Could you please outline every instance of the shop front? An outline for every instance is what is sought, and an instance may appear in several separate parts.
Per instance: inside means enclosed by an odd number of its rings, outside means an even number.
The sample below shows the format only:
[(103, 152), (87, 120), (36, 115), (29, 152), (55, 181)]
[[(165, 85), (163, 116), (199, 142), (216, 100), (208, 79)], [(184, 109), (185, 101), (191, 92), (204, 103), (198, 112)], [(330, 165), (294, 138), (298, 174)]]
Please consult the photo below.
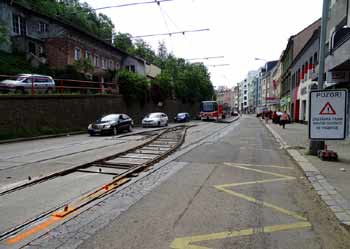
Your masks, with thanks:
[(281, 98), (280, 103), (280, 110), (283, 111), (287, 111), (285, 112), (290, 113), (291, 108), (290, 105), (291, 101), (291, 97), (288, 95), (289, 96), (285, 96)]

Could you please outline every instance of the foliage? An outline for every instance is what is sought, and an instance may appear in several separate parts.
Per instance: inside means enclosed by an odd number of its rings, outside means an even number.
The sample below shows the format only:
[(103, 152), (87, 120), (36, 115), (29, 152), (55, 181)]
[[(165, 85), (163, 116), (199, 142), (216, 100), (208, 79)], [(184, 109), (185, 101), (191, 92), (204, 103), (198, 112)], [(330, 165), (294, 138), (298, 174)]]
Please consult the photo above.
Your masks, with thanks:
[(17, 0), (16, 2), (25, 7), (33, 9), (41, 13), (45, 14), (49, 16), (58, 18), (68, 22), (72, 24), (94, 34), (102, 39), (109, 40), (112, 38), (112, 34), (114, 29), (114, 25), (109, 17), (103, 14), (98, 14), (86, 3), (80, 3), (79, 0), (63, 0), (59, 1), (53, 0)]
[(122, 94), (126, 103), (132, 103), (137, 101), (141, 104), (144, 104), (149, 98), (149, 83), (146, 77), (140, 75), (135, 73), (124, 70), (120, 70), (118, 74), (118, 80), (120, 93)]
[(5, 25), (0, 22), (0, 45), (6, 43), (10, 42), (9, 41), (9, 38), (8, 31)]
[(13, 75), (21, 73), (31, 73), (33, 70), (32, 66), (26, 60), (25, 56), (22, 54), (11, 54), (4, 52), (0, 52), (0, 74), (9, 75)]
[(142, 58), (151, 63), (154, 63), (156, 56), (155, 52), (152, 50), (151, 46), (141, 39), (139, 39), (135, 41), (135, 50), (134, 55), (138, 56)]
[(84, 72), (84, 73), (88, 73), (93, 71), (94, 67), (91, 63), (91, 60), (89, 59), (81, 59), (76, 61), (75, 60), (74, 65), (78, 72), (79, 71)]
[(130, 54), (134, 54), (135, 52), (135, 48), (133, 44), (131, 39), (131, 35), (127, 33), (123, 33), (119, 32), (115, 35), (114, 40), (114, 46), (121, 50), (126, 52)]

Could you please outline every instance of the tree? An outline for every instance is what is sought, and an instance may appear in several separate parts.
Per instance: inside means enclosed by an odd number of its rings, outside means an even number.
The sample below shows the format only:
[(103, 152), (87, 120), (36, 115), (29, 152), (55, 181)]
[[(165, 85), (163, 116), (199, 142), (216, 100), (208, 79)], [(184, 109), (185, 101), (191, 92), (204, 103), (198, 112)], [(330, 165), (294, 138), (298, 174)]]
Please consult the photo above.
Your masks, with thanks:
[(143, 104), (148, 100), (149, 96), (149, 84), (146, 77), (140, 75), (136, 73), (130, 72), (126, 70), (122, 70), (118, 72), (118, 80), (120, 93), (122, 94), (126, 103), (132, 103), (137, 101), (141, 104)]
[(152, 50), (151, 46), (141, 39), (137, 39), (135, 43), (135, 55), (136, 55), (142, 58), (151, 63), (154, 63), (156, 56), (155, 52)]
[(128, 33), (123, 33), (119, 32), (115, 35), (114, 40), (114, 46), (121, 50), (126, 52), (130, 54), (134, 54), (135, 52), (135, 48), (133, 44), (131, 39), (131, 35)]
[(102, 39), (107, 40), (111, 40), (114, 29), (114, 25), (109, 17), (103, 14), (97, 15), (95, 11), (86, 3), (80, 3), (79, 0), (59, 0), (61, 1), (53, 0), (18, 0), (15, 2), (27, 8), (32, 9), (46, 15), (63, 20), (94, 34)]
[(5, 25), (1, 23), (0, 24), (0, 45), (3, 44), (5, 44), (9, 42), (9, 38), (8, 31)]

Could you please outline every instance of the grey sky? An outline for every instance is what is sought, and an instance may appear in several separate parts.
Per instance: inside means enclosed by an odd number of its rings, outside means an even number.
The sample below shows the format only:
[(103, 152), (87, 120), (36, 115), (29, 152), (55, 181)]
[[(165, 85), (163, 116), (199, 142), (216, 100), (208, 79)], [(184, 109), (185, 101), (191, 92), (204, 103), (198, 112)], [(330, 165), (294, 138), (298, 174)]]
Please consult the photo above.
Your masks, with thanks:
[[(223, 67), (208, 67), (214, 86), (225, 85), (231, 87), (244, 78), (249, 70), (254, 70), (263, 65), (265, 61), (255, 61), (254, 57), (258, 57), (267, 60), (277, 60), (285, 47), (290, 36), (297, 33), (320, 17), (322, 10), (322, 0), (246, 0), (242, 1), (232, 0), (173, 0), (175, 1), (161, 3), (160, 8), (155, 4), (139, 5), (135, 6), (102, 10), (101, 12), (109, 16), (114, 23), (117, 31), (129, 33), (134, 36), (160, 33), (175, 32), (185, 30), (209, 28), (210, 32), (189, 33), (185, 35), (151, 37), (143, 39), (156, 50), (160, 41), (165, 41), (168, 50), (174, 53), (176, 57), (191, 58), (218, 56), (226, 56), (222, 59), (204, 60), (205, 65), (226, 64), (231, 65)], [(95, 8), (106, 6), (145, 1), (146, 0), (80, 0), (88, 3)]]

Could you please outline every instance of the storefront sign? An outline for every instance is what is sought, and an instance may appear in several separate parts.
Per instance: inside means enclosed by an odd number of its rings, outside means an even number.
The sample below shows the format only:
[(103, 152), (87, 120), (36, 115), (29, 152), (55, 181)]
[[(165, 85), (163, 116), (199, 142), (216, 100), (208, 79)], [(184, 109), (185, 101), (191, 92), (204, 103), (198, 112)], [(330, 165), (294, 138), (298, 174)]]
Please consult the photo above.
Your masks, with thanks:
[(312, 140), (341, 140), (345, 139), (346, 135), (346, 131), (347, 99), (347, 90), (318, 90), (310, 92), (309, 119), (309, 138)]

